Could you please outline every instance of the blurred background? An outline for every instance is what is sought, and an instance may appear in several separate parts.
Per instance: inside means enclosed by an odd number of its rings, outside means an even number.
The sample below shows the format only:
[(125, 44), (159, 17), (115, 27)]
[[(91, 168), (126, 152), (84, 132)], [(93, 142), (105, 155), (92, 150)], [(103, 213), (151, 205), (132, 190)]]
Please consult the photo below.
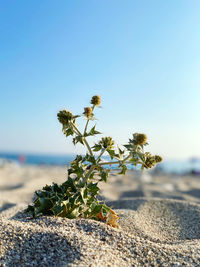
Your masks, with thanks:
[[(149, 144), (148, 150), (163, 157), (164, 161), (159, 167), (162, 171), (177, 173), (191, 173), (195, 175), (200, 175), (200, 144), (199, 140), (200, 126), (200, 110), (199, 106), (200, 98), (200, 31), (200, 19), (199, 15), (200, 1), (177, 0), (161, 1), (155, 0), (129, 1), (107, 0), (97, 1), (63, 1), (36, 1), (15, 0), (11, 1), (2, 0), (0, 4), (0, 82), (0, 164), (10, 161), (25, 164), (68, 164), (73, 159), (74, 155), (84, 153), (83, 147), (79, 146), (74, 147), (71, 138), (65, 139), (56, 115), (59, 110), (67, 108), (76, 114), (81, 114), (93, 95), (100, 95), (102, 99), (102, 107), (95, 112), (97, 127), (104, 135), (112, 136), (118, 144), (125, 144), (135, 131), (147, 133)], [(80, 125), (86, 123), (82, 118)]]

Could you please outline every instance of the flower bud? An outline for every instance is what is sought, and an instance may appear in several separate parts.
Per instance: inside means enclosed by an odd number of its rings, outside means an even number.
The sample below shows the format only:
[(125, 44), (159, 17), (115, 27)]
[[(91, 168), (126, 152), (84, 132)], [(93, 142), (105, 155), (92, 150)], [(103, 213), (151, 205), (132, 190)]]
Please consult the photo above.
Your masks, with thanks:
[(100, 96), (96, 95), (94, 96), (93, 96), (91, 100), (91, 104), (96, 105), (94, 106), (99, 106), (101, 102), (101, 100)]
[(156, 163), (155, 156), (152, 156), (151, 153), (147, 152), (148, 153), (144, 153), (146, 154), (145, 166), (148, 170), (148, 168), (153, 168), (151, 167), (155, 166)]
[(160, 155), (155, 155), (155, 159), (156, 163), (158, 163), (162, 161), (162, 157), (158, 156)]
[(59, 111), (59, 113), (57, 115), (59, 122), (63, 124), (67, 124), (72, 121), (74, 117), (73, 116), (73, 115), (70, 111), (66, 110), (61, 110), (63, 111)]
[(147, 143), (147, 136), (145, 134), (137, 133), (134, 135), (136, 143), (139, 145), (143, 145)]
[(88, 119), (92, 117), (93, 117), (93, 109), (90, 107), (85, 107), (84, 110), (83, 114), (87, 117), (85, 118), (89, 118)]
[(102, 148), (108, 149), (112, 149), (114, 145), (114, 140), (113, 142), (112, 137), (106, 137), (102, 138), (100, 142), (98, 143), (104, 147)]

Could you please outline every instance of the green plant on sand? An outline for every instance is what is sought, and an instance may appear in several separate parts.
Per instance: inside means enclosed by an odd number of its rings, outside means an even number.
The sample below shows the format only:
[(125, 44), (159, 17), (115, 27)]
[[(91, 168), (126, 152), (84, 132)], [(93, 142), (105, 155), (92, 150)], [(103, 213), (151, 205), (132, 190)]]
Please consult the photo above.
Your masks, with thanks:
[[(86, 125), (82, 134), (77, 126), (76, 121), (81, 115), (73, 115), (69, 110), (62, 110), (57, 115), (59, 121), (62, 125), (62, 130), (66, 137), (73, 136), (73, 141), (74, 145), (80, 143), (86, 147), (87, 151), (86, 156), (77, 155), (68, 169), (68, 175), (67, 179), (63, 184), (59, 185), (54, 182), (51, 186), (47, 185), (41, 190), (35, 192), (33, 204), (28, 206), (26, 211), (32, 214), (33, 218), (39, 215), (51, 215), (64, 217), (72, 219), (75, 218), (87, 218), (102, 221), (114, 227), (119, 227), (117, 222), (119, 218), (115, 212), (104, 203), (98, 200), (99, 190), (98, 183), (102, 181), (106, 182), (109, 175), (110, 169), (106, 167), (116, 164), (120, 170), (119, 174), (125, 174), (127, 170), (127, 164), (139, 165), (143, 169), (147, 169), (152, 167), (163, 159), (157, 155), (154, 156), (150, 153), (143, 150), (147, 143), (147, 138), (145, 134), (135, 133), (126, 145), (124, 145), (124, 149), (116, 148), (112, 137), (104, 137), (98, 142), (91, 146), (86, 138), (101, 134), (96, 128), (95, 124), (88, 130), (89, 123), (94, 121), (94, 108), (100, 106), (101, 100), (100, 96), (93, 96), (91, 100), (91, 106), (84, 108), (83, 116), (86, 118)], [(104, 153), (109, 155), (110, 161), (101, 160)]]

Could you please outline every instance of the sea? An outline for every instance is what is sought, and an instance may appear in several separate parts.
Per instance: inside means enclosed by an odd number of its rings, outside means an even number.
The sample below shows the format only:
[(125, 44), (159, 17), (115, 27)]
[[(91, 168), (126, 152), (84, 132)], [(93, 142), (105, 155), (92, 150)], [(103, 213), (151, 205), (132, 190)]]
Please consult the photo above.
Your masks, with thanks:
[[(3, 152), (1, 153), (0, 154), (0, 165), (4, 163), (5, 162), (11, 162), (21, 165), (19, 164), (40, 165), (50, 165), (65, 166), (65, 165), (69, 166), (70, 162), (74, 160), (76, 156), (72, 154), (60, 155), (56, 155), (34, 154), (27, 154), (11, 153), (7, 153)], [(192, 158), (194, 159), (182, 160), (164, 160), (162, 163), (158, 164), (156, 170), (161, 171), (168, 173), (172, 173), (183, 174), (191, 173), (196, 174), (200, 176), (200, 158)], [(136, 168), (133, 165), (129, 164), (127, 168), (132, 169)], [(110, 166), (114, 169), (117, 168), (117, 165)], [(104, 159), (107, 160), (106, 156)]]

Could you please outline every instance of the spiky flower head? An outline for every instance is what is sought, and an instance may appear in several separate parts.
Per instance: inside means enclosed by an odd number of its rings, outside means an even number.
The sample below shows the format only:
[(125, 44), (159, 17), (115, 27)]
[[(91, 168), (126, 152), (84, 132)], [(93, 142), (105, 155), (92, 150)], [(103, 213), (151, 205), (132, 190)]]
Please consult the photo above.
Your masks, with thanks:
[(100, 96), (96, 95), (94, 96), (93, 96), (91, 100), (91, 104), (96, 105), (94, 106), (99, 106), (101, 104), (101, 100)]
[(156, 164), (157, 163), (158, 163), (162, 161), (162, 157), (158, 155), (153, 156), (155, 157)]
[(99, 143), (99, 144), (103, 146), (103, 148), (108, 149), (112, 149), (114, 145), (114, 140), (113, 142), (112, 137), (103, 137)]
[(93, 117), (93, 109), (90, 107), (85, 107), (84, 110), (83, 115), (84, 113), (85, 117), (89, 119), (89, 118)]
[(57, 115), (59, 122), (63, 124), (63, 125), (65, 124), (69, 124), (70, 121), (71, 123), (74, 119), (74, 116), (73, 115), (70, 111), (66, 110), (61, 110), (63, 111), (59, 111)]
[(151, 153), (147, 152), (146, 154), (145, 152), (146, 157), (145, 164), (145, 168), (148, 168), (146, 169), (151, 168), (154, 166), (155, 166), (156, 163), (155, 156), (152, 156)]
[(147, 136), (144, 134), (140, 133), (136, 133), (135, 135), (134, 133), (135, 140), (138, 145), (143, 145), (147, 143)]

